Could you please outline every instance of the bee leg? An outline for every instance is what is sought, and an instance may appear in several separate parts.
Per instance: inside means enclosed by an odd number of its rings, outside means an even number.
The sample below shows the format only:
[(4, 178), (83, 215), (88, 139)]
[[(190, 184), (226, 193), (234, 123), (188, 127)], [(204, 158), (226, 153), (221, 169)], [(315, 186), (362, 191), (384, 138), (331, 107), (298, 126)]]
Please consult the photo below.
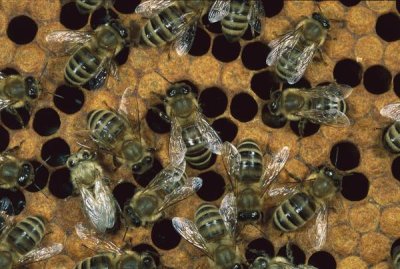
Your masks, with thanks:
[(317, 50), (318, 56), (319, 57), (315, 57), (314, 60), (314, 61), (319, 62), (325, 63), (324, 64), (326, 67), (328, 64), (325, 59), (324, 57), (321, 49), (319, 49)]
[(291, 243), (290, 240), (289, 240), (286, 245), (286, 255), (290, 262), (293, 263), (294, 261), (294, 257), (293, 252), (291, 247)]
[(307, 120), (305, 119), (301, 119), (298, 124), (299, 133), (301, 138), (304, 137), (304, 130), (307, 123)]

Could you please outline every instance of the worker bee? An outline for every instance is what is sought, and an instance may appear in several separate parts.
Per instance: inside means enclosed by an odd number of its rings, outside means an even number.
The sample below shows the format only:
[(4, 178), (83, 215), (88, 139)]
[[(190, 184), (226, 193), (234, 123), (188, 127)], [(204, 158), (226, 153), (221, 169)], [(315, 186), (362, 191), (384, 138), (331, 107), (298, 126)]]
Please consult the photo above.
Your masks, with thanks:
[(183, 55), (188, 53), (193, 43), (197, 26), (197, 22), (207, 10), (211, 2), (207, 0), (194, 0), (190, 1), (174, 0), (147, 0), (137, 6), (135, 12), (149, 18), (147, 22), (140, 30), (136, 39), (138, 44), (147, 47), (162, 47), (168, 44), (172, 44), (178, 55)]
[(174, 217), (172, 221), (173, 226), (178, 233), (189, 242), (204, 252), (208, 257), (212, 268), (221, 269), (239, 269), (243, 268), (242, 264), (243, 258), (240, 253), (236, 241), (237, 210), (235, 197), (233, 193), (229, 193), (223, 198), (219, 209), (214, 205), (207, 203), (202, 204), (195, 212), (194, 223), (186, 218)]
[(21, 126), (24, 126), (23, 120), (17, 111), (18, 108), (24, 108), (30, 113), (32, 109), (32, 106), (38, 99), (42, 92), (42, 87), (38, 79), (31, 76), (26, 77), (19, 75), (10, 75), (8, 76), (1, 72), (0, 73), (0, 111), (4, 109), (16, 117), (19, 122)]
[(391, 257), (394, 269), (399, 269), (400, 267), (400, 246), (397, 246), (393, 248), (391, 252)]
[(139, 227), (142, 226), (146, 226), (160, 220), (164, 215), (164, 210), (170, 206), (188, 197), (201, 188), (202, 184), (201, 178), (196, 177), (188, 178), (185, 172), (185, 160), (179, 164), (172, 163), (159, 172), (149, 184), (144, 189), (139, 189), (129, 201), (125, 205), (123, 211), (124, 217), (129, 226)]
[(39, 216), (29, 216), (19, 222), (14, 226), (9, 228), (8, 230), (2, 238), (0, 245), (0, 264), (2, 269), (8, 269), (15, 268), (19, 265), (35, 262), (49, 258), (60, 253), (63, 248), (62, 244), (53, 244), (52, 246), (41, 248), (37, 248), (45, 235), (45, 223), (43, 218)]
[(77, 224), (75, 228), (77, 234), (84, 243), (84, 245), (91, 249), (95, 250), (99, 252), (97, 255), (90, 257), (78, 262), (73, 269), (107, 268), (108, 269), (126, 269), (130, 268), (141, 269), (154, 269), (161, 268), (156, 264), (155, 260), (151, 254), (146, 252), (140, 253), (130, 250), (124, 250), (116, 246), (113, 242), (104, 240), (97, 238), (95, 234), (81, 224)]
[(257, 33), (261, 33), (261, 21), (262, 17), (265, 17), (265, 13), (263, 5), (260, 0), (216, 0), (213, 4), (208, 15), (210, 23), (221, 21), (222, 31), (226, 39), (230, 42), (237, 42), (244, 35), (249, 25), (250, 25), (253, 36)]
[(321, 124), (337, 126), (347, 126), (351, 124), (350, 121), (346, 115), (347, 107), (345, 100), (352, 92), (351, 86), (334, 83), (332, 83), (325, 86), (320, 86), (310, 89), (289, 88), (282, 91), (279, 90), (272, 93), (271, 100), (268, 105), (269, 110), (273, 115), (282, 116), (291, 121), (299, 121), (299, 127), (300, 135), (303, 136), (305, 123), (309, 121), (316, 124)]
[(122, 49), (130, 44), (130, 31), (117, 19), (108, 18), (106, 22), (98, 27), (93, 31), (55, 31), (46, 36), (46, 41), (50, 50), (58, 54), (63, 53), (71, 55), (65, 67), (64, 76), (66, 82), (73, 86), (87, 86), (90, 90), (98, 89), (103, 86), (109, 73), (118, 79), (117, 68), (114, 58)]
[(400, 130), (400, 103), (395, 103), (393, 104), (389, 104), (384, 107), (380, 110), (380, 114), (395, 121), (395, 122), (390, 125), (383, 134), (383, 143), (384, 145), (390, 152), (395, 153), (399, 153), (400, 151), (400, 134), (398, 130)]
[(87, 14), (92, 13), (96, 10), (104, 6), (106, 9), (108, 8), (110, 4), (111, 4), (116, 0), (76, 0), (75, 3), (78, 10), (81, 14)]
[(304, 73), (308, 65), (313, 58), (315, 52), (317, 51), (321, 52), (320, 49), (324, 43), (327, 36), (330, 25), (329, 21), (320, 13), (313, 13), (311, 18), (305, 18), (298, 23), (295, 29), (270, 42), (268, 46), (272, 49), (266, 60), (267, 65), (275, 65), (275, 72), (282, 80), (286, 81), (290, 84), (293, 84), (300, 80)]
[(309, 265), (301, 264), (303, 265), (296, 265), (293, 263), (293, 259), (288, 259), (284, 257), (279, 256), (271, 258), (267, 255), (263, 255), (256, 258), (249, 268), (250, 269), (317, 269), (316, 267)]
[(96, 157), (96, 153), (90, 151), (86, 149), (81, 149), (76, 153), (71, 155), (67, 161), (67, 166), (71, 172), (71, 179), (75, 192), (79, 192), (82, 199), (84, 211), (90, 222), (96, 230), (102, 233), (111, 230), (114, 226), (116, 221), (117, 215), (116, 203), (110, 190), (105, 183), (106, 180), (102, 168), (97, 161)]

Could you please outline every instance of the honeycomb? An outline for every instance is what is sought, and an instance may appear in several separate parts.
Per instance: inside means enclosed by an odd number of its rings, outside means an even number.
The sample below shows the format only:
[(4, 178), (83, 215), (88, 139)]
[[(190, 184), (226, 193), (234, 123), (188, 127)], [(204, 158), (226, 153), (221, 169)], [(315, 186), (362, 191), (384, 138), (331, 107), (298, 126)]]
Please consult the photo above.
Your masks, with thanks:
[[(312, 165), (331, 164), (348, 173), (343, 180), (343, 211), (330, 211), (327, 243), (321, 251), (312, 252), (302, 244), (305, 232), (294, 235), (282, 235), (272, 228), (270, 223), (264, 224), (259, 229), (249, 226), (242, 230), (238, 242), (248, 262), (255, 258), (251, 249), (260, 249), (271, 255), (285, 255), (285, 244), (289, 238), (294, 244), (293, 249), (296, 263), (307, 263), (322, 269), (390, 269), (390, 248), (400, 243), (400, 158), (384, 151), (381, 141), (382, 132), (391, 122), (378, 114), (383, 105), (396, 101), (400, 95), (400, 5), (398, 1), (368, 1), (352, 0), (330, 1), (299, 1), (263, 0), (266, 14), (264, 31), (254, 39), (248, 31), (240, 42), (228, 43), (221, 34), (220, 24), (210, 24), (205, 17), (197, 30), (195, 42), (188, 56), (180, 58), (167, 50), (127, 48), (117, 56), (120, 80), (110, 77), (104, 90), (92, 91), (66, 86), (63, 80), (63, 70), (67, 57), (55, 57), (46, 49), (45, 36), (56, 29), (89, 30), (98, 24), (105, 11), (101, 9), (90, 16), (78, 14), (73, 2), (52, 0), (2, 0), (0, 7), (0, 70), (7, 74), (42, 75), (41, 81), (47, 93), (43, 94), (30, 115), (25, 111), (19, 111), (27, 126), (22, 128), (13, 116), (2, 110), (0, 130), (0, 151), (19, 145), (18, 157), (30, 160), (37, 169), (36, 186), (14, 192), (0, 189), (0, 195), (11, 198), (17, 220), (32, 214), (42, 214), (48, 221), (49, 232), (43, 240), (44, 245), (60, 241), (65, 247), (62, 254), (41, 262), (30, 264), (27, 268), (71, 268), (80, 260), (96, 253), (84, 246), (74, 231), (74, 225), (83, 219), (79, 197), (72, 197), (72, 187), (65, 161), (69, 154), (79, 149), (82, 138), (78, 131), (89, 110), (108, 106), (117, 108), (124, 89), (137, 86), (141, 97), (140, 115), (143, 119), (143, 126), (153, 131), (157, 145), (157, 160), (152, 171), (135, 179), (127, 169), (107, 170), (111, 177), (113, 193), (120, 205), (133, 195), (137, 185), (145, 186), (156, 172), (168, 163), (167, 157), (169, 129), (149, 108), (161, 104), (150, 92), (164, 93), (169, 84), (158, 73), (172, 81), (188, 80), (196, 86), (203, 111), (223, 140), (237, 143), (246, 138), (251, 138), (275, 152), (285, 145), (290, 146), (291, 154), (285, 169), (304, 178), (309, 170), (294, 157), (298, 156)], [(265, 104), (271, 92), (280, 87), (273, 79), (272, 70), (264, 64), (269, 50), (267, 43), (293, 27), (304, 16), (318, 10), (318, 5), (328, 18), (333, 20), (329, 38), (324, 45), (324, 61), (313, 62), (296, 86), (308, 87), (335, 80), (355, 88), (348, 100), (349, 116), (355, 123), (349, 128), (334, 128), (309, 124), (304, 137), (300, 139), (296, 123), (282, 123), (271, 127), (265, 117)], [(175, 268), (207, 268), (207, 259), (199, 250), (180, 238), (171, 226), (171, 218), (176, 215), (192, 219), (195, 208), (205, 200), (219, 205), (227, 183), (222, 162), (218, 159), (211, 167), (203, 171), (188, 168), (188, 174), (203, 177), (204, 185), (197, 194), (167, 211), (167, 218), (157, 223), (151, 228), (130, 229), (123, 242), (124, 227), (110, 237), (119, 246), (128, 245), (137, 251), (150, 250), (158, 254), (164, 266)], [(140, 0), (116, 0), (113, 9), (125, 23), (140, 18), (133, 13)], [(284, 170), (280, 175), (283, 181), (289, 178)], [(110, 164), (106, 156), (103, 163)]]

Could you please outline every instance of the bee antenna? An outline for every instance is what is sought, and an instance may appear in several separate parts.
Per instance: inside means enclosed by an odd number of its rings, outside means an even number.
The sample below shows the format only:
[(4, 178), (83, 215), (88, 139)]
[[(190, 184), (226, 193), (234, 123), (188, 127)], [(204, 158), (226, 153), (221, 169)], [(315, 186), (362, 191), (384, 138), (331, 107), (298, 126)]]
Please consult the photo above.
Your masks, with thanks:
[(62, 96), (54, 93), (52, 93), (48, 91), (43, 91), (43, 93), (55, 96), (61, 99), (66, 99)]
[(40, 75), (39, 76), (38, 80), (41, 81), (43, 76), (44, 75), (47, 68), (48, 62), (46, 62), (42, 70)]
[(92, 148), (86, 145), (85, 145), (82, 143), (78, 141), (76, 142), (80, 147), (85, 148), (91, 150), (92, 150)]
[(339, 147), (336, 147), (335, 159), (334, 166), (337, 167), (338, 156), (339, 152)]
[(42, 196), (43, 194), (48, 200), (49, 198), (36, 183), (32, 183), (32, 184), (37, 190), (41, 192)]
[(170, 84), (173, 85), (171, 84), (175, 84), (169, 80), (162, 74), (157, 70), (155, 70), (155, 74), (156, 73), (162, 78)]

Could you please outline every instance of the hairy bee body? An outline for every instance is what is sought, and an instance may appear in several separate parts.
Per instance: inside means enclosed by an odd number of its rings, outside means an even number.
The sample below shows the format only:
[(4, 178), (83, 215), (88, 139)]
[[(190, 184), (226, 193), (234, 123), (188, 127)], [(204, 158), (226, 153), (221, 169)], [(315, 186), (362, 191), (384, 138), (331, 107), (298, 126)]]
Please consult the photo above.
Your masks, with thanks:
[(0, 187), (6, 189), (12, 189), (18, 187), (26, 187), (30, 185), (34, 180), (35, 175), (34, 174), (34, 169), (30, 163), (26, 161), (22, 161), (10, 155), (5, 155), (0, 163)]
[(251, 0), (232, 0), (230, 4), (230, 9), (228, 15), (223, 18), (221, 22), (222, 31), (226, 39), (230, 42), (235, 42), (239, 40), (243, 36), (247, 29), (249, 25), (249, 19), (248, 17), (250, 12), (251, 4)]
[(400, 269), (400, 247), (398, 246), (394, 248), (391, 253), (392, 262), (393, 262), (394, 269)]
[(400, 123), (399, 121), (395, 121), (394, 123), (389, 126), (386, 130), (383, 135), (383, 143), (384, 145), (390, 152), (395, 153), (399, 153), (400, 151)]
[(101, 7), (107, 0), (76, 0), (76, 6), (79, 12), (83, 14), (86, 14), (91, 13)]
[(250, 265), (249, 269), (293, 269), (297, 268), (289, 261), (286, 258), (277, 256), (278, 257), (271, 258), (265, 255), (264, 256), (260, 256), (256, 258), (254, 262)]

